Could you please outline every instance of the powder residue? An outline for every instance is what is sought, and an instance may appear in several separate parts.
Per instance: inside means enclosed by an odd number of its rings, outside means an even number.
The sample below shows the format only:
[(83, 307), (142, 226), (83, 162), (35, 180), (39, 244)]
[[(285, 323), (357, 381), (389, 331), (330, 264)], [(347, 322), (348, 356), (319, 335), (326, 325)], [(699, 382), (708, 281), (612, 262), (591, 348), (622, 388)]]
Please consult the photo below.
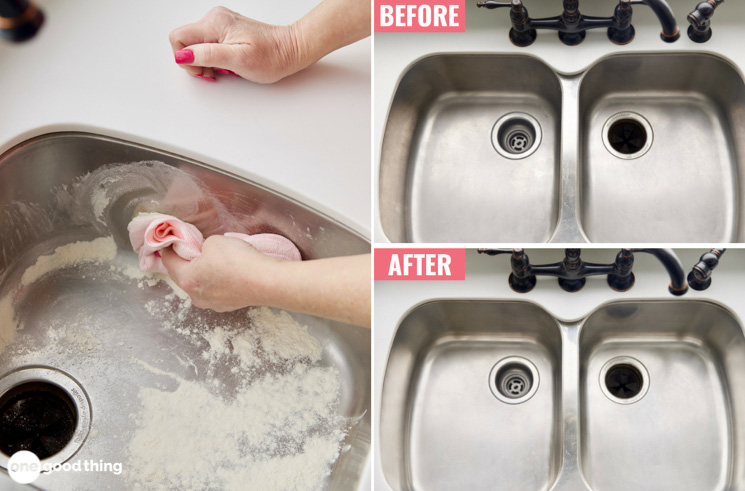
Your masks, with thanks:
[[(204, 358), (230, 364), (229, 357), (237, 357), (241, 362), (230, 371), (245, 377), (235, 394), (215, 393), (208, 383), (184, 380), (170, 374), (180, 385), (172, 392), (146, 387), (138, 392), (144, 409), (134, 417), (138, 427), (127, 449), (129, 460), (126, 468), (138, 470), (126, 477), (139, 489), (210, 489), (243, 490), (248, 482), (255, 489), (296, 490), (315, 490), (321, 488), (340, 452), (348, 422), (337, 414), (341, 379), (336, 368), (320, 365), (322, 346), (312, 335), (286, 312), (263, 307), (250, 310), (245, 330), (216, 326), (201, 333), (205, 342)], [(247, 369), (261, 362), (261, 353), (282, 369), (251, 379)], [(203, 326), (180, 325), (177, 329), (192, 334)], [(263, 345), (262, 333), (273, 340)], [(143, 361), (133, 361), (149, 369)], [(270, 336), (272, 325), (277, 332)]]
[(40, 256), (34, 265), (26, 269), (21, 279), (21, 286), (29, 285), (43, 276), (53, 271), (78, 264), (88, 262), (100, 263), (113, 260), (116, 255), (116, 244), (111, 236), (98, 238), (92, 241), (86, 242), (81, 241), (57, 247), (52, 255)]
[(0, 298), (0, 353), (10, 344), (14, 342), (18, 330), (23, 329), (23, 325), (17, 319), (14, 304), (23, 293), (23, 289), (53, 271), (86, 263), (95, 263), (100, 264), (107, 261), (111, 261), (116, 255), (117, 249), (113, 237), (100, 237), (91, 241), (81, 241), (64, 245), (56, 248), (52, 254), (38, 257), (35, 264), (26, 269), (21, 278), (19, 286)]

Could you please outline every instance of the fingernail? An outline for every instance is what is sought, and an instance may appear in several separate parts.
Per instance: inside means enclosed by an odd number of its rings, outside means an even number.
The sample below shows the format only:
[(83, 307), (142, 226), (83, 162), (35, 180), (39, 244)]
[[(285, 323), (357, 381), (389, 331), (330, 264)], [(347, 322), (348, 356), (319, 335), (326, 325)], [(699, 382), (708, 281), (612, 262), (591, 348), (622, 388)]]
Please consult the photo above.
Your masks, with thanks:
[(230, 73), (236, 77), (240, 78), (240, 74), (239, 76), (237, 73), (230, 71)]
[(201, 79), (213, 82), (217, 81), (216, 80), (216, 78), (212, 77), (208, 77), (198, 74), (193, 75)]
[(188, 49), (183, 49), (175, 52), (175, 62), (178, 64), (189, 64), (193, 63), (195, 59), (194, 55), (192, 51)]
[(232, 72), (228, 70), (224, 69), (215, 69), (216, 72), (220, 74), (231, 74)]
[(161, 255), (159, 251), (155, 251), (154, 254), (158, 257), (159, 257), (160, 259)]

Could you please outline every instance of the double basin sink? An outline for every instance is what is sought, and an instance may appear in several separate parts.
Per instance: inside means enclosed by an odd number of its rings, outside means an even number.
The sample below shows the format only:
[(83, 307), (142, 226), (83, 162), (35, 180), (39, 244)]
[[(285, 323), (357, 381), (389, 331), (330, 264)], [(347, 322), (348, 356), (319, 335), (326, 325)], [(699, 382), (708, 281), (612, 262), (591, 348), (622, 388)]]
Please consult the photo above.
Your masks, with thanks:
[(429, 302), (415, 307), (401, 321), (391, 347), (382, 391), (380, 421), (381, 464), (387, 481), (396, 490), (516, 490), (684, 490), (745, 489), (745, 338), (739, 321), (726, 309), (709, 301), (624, 301), (605, 304), (581, 320), (561, 321), (534, 303), (513, 301), (445, 300)]
[(745, 82), (735, 66), (721, 57), (705, 53), (672, 52), (612, 55), (575, 74), (560, 74), (535, 57), (521, 55), (435, 54), (413, 63), (402, 75), (391, 104), (382, 143), (379, 176), (379, 215), (384, 232), (392, 242), (739, 242), (745, 240), (740, 198), (745, 190)]

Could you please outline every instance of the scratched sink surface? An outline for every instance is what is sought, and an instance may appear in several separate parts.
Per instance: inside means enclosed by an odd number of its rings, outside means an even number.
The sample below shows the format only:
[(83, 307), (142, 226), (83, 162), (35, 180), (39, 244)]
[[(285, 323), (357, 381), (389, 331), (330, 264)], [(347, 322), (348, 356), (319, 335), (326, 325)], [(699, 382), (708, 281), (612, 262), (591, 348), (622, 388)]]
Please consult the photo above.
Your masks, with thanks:
[(502, 55), (442, 55), (428, 56), (411, 65), (402, 76), (391, 105), (382, 145), (380, 172), (380, 212), (384, 230), (393, 242), (487, 242), (495, 238), (495, 231), (504, 230), (513, 241), (546, 242), (555, 228), (558, 210), (558, 173), (561, 91), (557, 76), (545, 65), (533, 57)]
[[(380, 421), (381, 463), (388, 483), (396, 490), (516, 489), (547, 490), (556, 477), (561, 457), (559, 444), (561, 373), (561, 340), (558, 325), (545, 311), (527, 302), (437, 301), (421, 305), (409, 313), (399, 326), (390, 351), (382, 393)], [(530, 361), (539, 376), (528, 382), (535, 387), (535, 393), (524, 403), (510, 404), (497, 398), (492, 388), (490, 373), (499, 362), (510, 357)], [(530, 389), (522, 385), (517, 391)]]
[[(140, 406), (138, 391), (144, 386), (173, 392), (175, 379), (221, 386), (227, 395), (241, 383), (227, 365), (216, 367), (210, 376), (210, 363), (200, 358), (202, 348), (190, 341), (191, 337), (168, 327), (148, 309), (148, 305), (162, 306), (165, 318), (185, 314), (187, 319), (201, 318), (205, 329), (246, 323), (246, 311), (222, 314), (194, 309), (170, 311), (174, 297), (166, 284), (144, 285), (117, 272), (137, 269), (137, 260), (129, 244), (126, 224), (136, 210), (170, 212), (194, 223), (208, 235), (234, 230), (250, 233), (267, 232), (281, 233), (295, 242), (305, 259), (311, 259), (369, 252), (369, 242), (331, 219), (281, 194), (191, 160), (144, 146), (102, 136), (80, 133), (64, 133), (41, 136), (20, 144), (0, 157), (0, 234), (0, 300), (14, 291), (16, 322), (23, 325), (12, 344), (1, 347), (0, 378), (13, 370), (34, 365), (50, 366), (74, 376), (90, 399), (92, 419), (89, 435), (73, 459), (126, 463), (128, 439), (136, 428), (132, 415)], [(351, 425), (340, 455), (325, 483), (328, 489), (348, 490), (360, 483), (370, 447), (370, 330), (309, 316), (292, 314), (325, 348), (319, 366), (337, 368), (340, 382), (338, 414), (357, 423)], [(57, 246), (112, 235), (117, 249), (115, 262), (58, 269), (20, 290), (23, 272), (41, 255), (51, 254)], [(110, 473), (71, 473), (44, 475), (34, 484), (42, 489), (123, 489), (124, 480)], [(132, 186), (107, 202), (80, 207), (70, 201), (72, 184), (90, 172), (91, 197), (111, 184), (111, 180), (91, 178), (126, 167), (124, 182)], [(12, 318), (0, 307), (0, 341)], [(134, 167), (124, 163), (145, 161)]]
[[(594, 242), (640, 241), (645, 242), (727, 242), (743, 240), (740, 211), (745, 159), (745, 87), (741, 76), (732, 64), (719, 57), (698, 53), (670, 53), (666, 54), (633, 54), (613, 56), (594, 65), (583, 78), (580, 85), (581, 223), (588, 238)], [(615, 141), (620, 150), (614, 149), (609, 139)]]
[[(712, 302), (695, 300), (614, 301), (601, 306), (580, 320), (558, 320), (540, 307), (528, 302), (473, 300), (439, 300), (420, 304), (405, 315), (397, 328), (389, 352), (381, 396), (379, 421), (381, 464), (387, 483), (395, 490), (509, 490), (520, 489), (565, 491), (662, 490), (745, 490), (745, 390), (745, 338), (742, 325), (728, 309)], [(532, 365), (537, 375), (526, 380), (539, 380), (534, 394), (525, 393), (520, 368)], [(501, 379), (499, 368), (512, 365)]]
[[(742, 327), (730, 312), (711, 302), (673, 302), (625, 303), (607, 306), (596, 311), (584, 323), (580, 337), (581, 460), (583, 473), (591, 489), (604, 490), (736, 490), (745, 489), (745, 377), (745, 342)], [(619, 357), (630, 357), (647, 376), (645, 394), (634, 403), (625, 403), (632, 399), (612, 399), (603, 392), (602, 367), (613, 360), (624, 363)]]
[[(741, 197), (745, 191), (745, 87), (741, 73), (727, 60), (712, 54), (679, 52), (611, 54), (576, 74), (558, 73), (538, 59), (526, 55), (436, 54), (415, 62), (404, 71), (392, 99), (382, 140), (378, 185), (378, 211), (384, 233), (391, 242), (701, 242), (745, 241)], [(529, 128), (540, 128), (539, 139)]]

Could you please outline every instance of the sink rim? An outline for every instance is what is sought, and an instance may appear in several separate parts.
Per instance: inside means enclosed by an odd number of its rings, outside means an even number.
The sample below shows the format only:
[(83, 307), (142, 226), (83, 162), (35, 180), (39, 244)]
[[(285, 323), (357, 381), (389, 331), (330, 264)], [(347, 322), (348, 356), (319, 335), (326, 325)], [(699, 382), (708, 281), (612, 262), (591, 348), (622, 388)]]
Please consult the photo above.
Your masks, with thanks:
[(121, 144), (136, 147), (146, 151), (162, 154), (168, 157), (181, 160), (187, 163), (222, 175), (240, 182), (260, 189), (290, 202), (295, 205), (332, 222), (349, 233), (371, 245), (371, 240), (339, 220), (289, 195), (253, 180), (196, 159), (182, 155), (172, 151), (162, 149), (155, 146), (128, 139), (90, 131), (78, 130), (63, 130), (42, 133), (22, 140), (12, 145), (0, 154), (0, 171), (7, 165), (7, 161), (17, 153), (23, 151), (29, 146), (42, 144), (62, 138), (79, 138), (97, 140), (117, 144)]

